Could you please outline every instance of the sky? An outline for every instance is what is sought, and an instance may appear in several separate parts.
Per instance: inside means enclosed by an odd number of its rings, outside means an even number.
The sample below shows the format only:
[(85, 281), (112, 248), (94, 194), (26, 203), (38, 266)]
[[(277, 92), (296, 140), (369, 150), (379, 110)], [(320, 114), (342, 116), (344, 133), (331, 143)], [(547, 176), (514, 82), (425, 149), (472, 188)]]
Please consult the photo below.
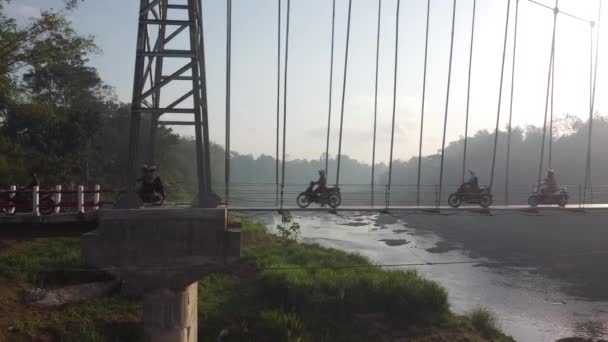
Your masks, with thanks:
[[(277, 106), (277, 2), (282, 2), (280, 116), (283, 117), (283, 88), (286, 0), (232, 0), (231, 146), (233, 150), (246, 154), (275, 154)], [(332, 5), (331, 0), (291, 0), (287, 89), (286, 153), (289, 159), (301, 158), (318, 159), (325, 151), (328, 116)], [(345, 94), (342, 153), (366, 162), (371, 161), (374, 108), (375, 65), (378, 0), (352, 0), (351, 36)], [(95, 36), (102, 53), (91, 57), (90, 64), (97, 68), (104, 82), (114, 87), (120, 101), (131, 102), (138, 9), (138, 0), (87, 0), (69, 17), (80, 34)], [(401, 0), (396, 94), (394, 159), (407, 159), (418, 154), (421, 112), (427, 0)], [(525, 0), (520, 0), (513, 102), (513, 126), (543, 125), (553, 19), (552, 11)], [(496, 123), (507, 0), (477, 0), (470, 97), (469, 133), (484, 129), (493, 129)], [(556, 118), (566, 113), (585, 119), (589, 116), (590, 80), (590, 25), (560, 13), (557, 23), (554, 110)], [(424, 126), (422, 150), (424, 155), (436, 153), (441, 147), (446, 101), (453, 0), (431, 0)], [(225, 141), (226, 71), (226, 0), (202, 0), (204, 25), (211, 139), (221, 144)], [(378, 84), (378, 121), (376, 162), (387, 162), (389, 158), (395, 69), (396, 0), (382, 0)], [(457, 0), (451, 84), (446, 136), (448, 142), (464, 135), (468, 70), (473, 0)], [(344, 71), (348, 0), (336, 0), (335, 45), (331, 124), (330, 155), (337, 155)], [(513, 31), (516, 0), (512, 0), (499, 125), (504, 129), (508, 123), (513, 55)], [(608, 111), (608, 99), (602, 95), (608, 91), (606, 56), (608, 45), (608, 23), (605, 19), (601, 31), (600, 53), (595, 107), (601, 114)], [(49, 7), (61, 8), (60, 0), (12, 0), (5, 12), (23, 22)], [(598, 20), (598, 0), (560, 0), (560, 10), (588, 19)], [(185, 90), (176, 87), (167, 90), (166, 104)], [(176, 131), (184, 135), (194, 134), (187, 128), (177, 126)], [(176, 40), (174, 48), (185, 47), (187, 40)], [(555, 4), (549, 0), (539, 0), (550, 7)], [(176, 120), (168, 115), (162, 120)], [(604, 5), (602, 18), (608, 9)]]

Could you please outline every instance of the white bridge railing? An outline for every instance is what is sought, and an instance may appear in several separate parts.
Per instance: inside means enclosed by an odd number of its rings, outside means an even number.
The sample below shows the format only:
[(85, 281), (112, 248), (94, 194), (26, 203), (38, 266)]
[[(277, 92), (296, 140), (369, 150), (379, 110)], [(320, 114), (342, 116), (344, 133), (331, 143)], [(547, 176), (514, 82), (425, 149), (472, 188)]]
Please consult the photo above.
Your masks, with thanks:
[(77, 213), (83, 213), (98, 210), (101, 206), (114, 204), (110, 201), (102, 201), (102, 193), (113, 193), (113, 190), (103, 189), (99, 184), (87, 189), (84, 185), (80, 185), (73, 189), (64, 190), (62, 185), (57, 185), (50, 189), (40, 189), (39, 185), (31, 188), (22, 188), (12, 185), (9, 190), (0, 190), (0, 212), (9, 215), (17, 213), (30, 213), (36, 215), (48, 215), (66, 212)]

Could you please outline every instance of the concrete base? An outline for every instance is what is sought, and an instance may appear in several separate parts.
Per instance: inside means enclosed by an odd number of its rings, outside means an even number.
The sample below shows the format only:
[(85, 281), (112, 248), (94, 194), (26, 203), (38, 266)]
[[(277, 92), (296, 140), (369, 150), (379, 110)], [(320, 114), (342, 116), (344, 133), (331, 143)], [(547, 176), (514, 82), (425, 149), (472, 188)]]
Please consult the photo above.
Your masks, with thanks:
[(119, 198), (114, 205), (114, 208), (119, 209), (138, 209), (142, 207), (143, 207), (143, 202), (139, 196), (134, 192), (128, 192), (119, 197)]
[(196, 281), (206, 274), (222, 269), (231, 262), (238, 260), (240, 253), (240, 229), (226, 228), (226, 209), (153, 209), (119, 210), (99, 210), (99, 224), (97, 229), (82, 236), (82, 255), (86, 263), (108, 271), (123, 281), (130, 292), (142, 292), (162, 288), (183, 288)]
[(146, 292), (144, 295), (143, 306), (143, 316), (144, 338), (146, 342), (197, 342), (197, 283), (194, 283), (184, 289), (179, 290), (171, 289), (158, 289)]
[(195, 195), (192, 200), (191, 203), (192, 208), (217, 208), (221, 202), (221, 198), (217, 194), (213, 192), (205, 192), (200, 195), (198, 194)]

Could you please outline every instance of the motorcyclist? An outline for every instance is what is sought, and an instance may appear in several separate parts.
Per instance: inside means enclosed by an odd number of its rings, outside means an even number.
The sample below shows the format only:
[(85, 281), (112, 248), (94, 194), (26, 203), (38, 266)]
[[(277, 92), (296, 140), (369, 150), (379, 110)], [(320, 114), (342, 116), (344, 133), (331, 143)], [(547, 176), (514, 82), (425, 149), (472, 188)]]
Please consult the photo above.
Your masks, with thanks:
[(38, 178), (36, 172), (32, 172), (32, 176), (31, 181), (28, 186), (30, 189), (34, 187), (35, 186), (40, 186), (40, 183)]
[(558, 190), (558, 186), (554, 171), (550, 169), (547, 173), (547, 176), (543, 184), (544, 185), (543, 192), (547, 194), (552, 194), (557, 192)]
[(142, 176), (136, 180), (141, 184), (139, 190), (140, 195), (147, 194), (153, 194), (155, 191), (165, 196), (164, 187), (160, 178), (156, 173), (157, 169), (156, 166), (151, 166), (143, 165), (141, 169), (142, 171)]
[(325, 193), (326, 189), (327, 182), (326, 179), (325, 172), (324, 170), (320, 170), (318, 171), (319, 175), (319, 179), (318, 180), (313, 182), (313, 185), (317, 185), (318, 186), (314, 189), (314, 193), (321, 194)]
[(466, 189), (470, 192), (477, 192), (479, 191), (478, 178), (473, 170), (468, 170), (470, 175), (469, 179), (464, 183), (465, 189)]

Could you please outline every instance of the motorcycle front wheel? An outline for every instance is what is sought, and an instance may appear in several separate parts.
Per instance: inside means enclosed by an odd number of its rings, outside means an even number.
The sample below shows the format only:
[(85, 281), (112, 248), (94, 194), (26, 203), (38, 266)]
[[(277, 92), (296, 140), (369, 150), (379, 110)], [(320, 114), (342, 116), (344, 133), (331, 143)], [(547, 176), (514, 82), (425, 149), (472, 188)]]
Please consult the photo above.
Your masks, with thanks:
[(331, 195), (330, 193), (328, 200), (328, 204), (332, 209), (336, 209), (341, 203), (341, 198), (340, 194), (336, 193), (332, 193)]
[(479, 203), (481, 207), (486, 208), (490, 207), (493, 201), (492, 196), (493, 195), (488, 194), (484, 194), (482, 195), (481, 196), (480, 203)]
[(9, 201), (8, 206), (3, 208), (3, 212), (7, 215), (15, 215), (17, 210), (16, 211), (16, 206), (14, 202), (13, 201)]
[(460, 196), (459, 195), (454, 193), (455, 194), (451, 194), (448, 198), (448, 203), (451, 207), (456, 208), (457, 208), (462, 204), (462, 200)]
[(539, 199), (537, 195), (533, 195), (528, 198), (528, 203), (531, 207), (535, 207), (538, 206), (539, 202)]
[(301, 208), (307, 208), (310, 204), (310, 202), (306, 193), (300, 193), (298, 196), (296, 201), (298, 206)]

